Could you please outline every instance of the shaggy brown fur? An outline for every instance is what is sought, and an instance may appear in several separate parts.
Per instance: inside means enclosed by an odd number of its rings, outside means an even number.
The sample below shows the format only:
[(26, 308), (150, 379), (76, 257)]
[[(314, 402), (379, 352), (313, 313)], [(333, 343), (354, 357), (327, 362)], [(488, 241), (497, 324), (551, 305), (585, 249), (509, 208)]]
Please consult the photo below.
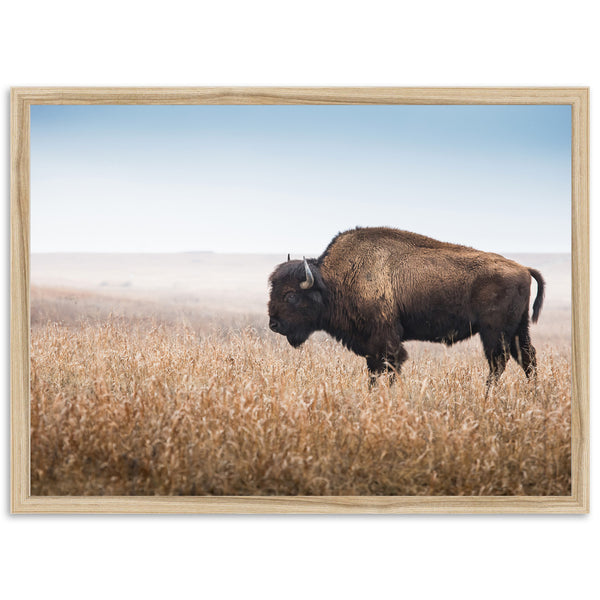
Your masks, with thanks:
[(319, 258), (306, 261), (315, 280), (310, 289), (302, 289), (299, 284), (307, 280), (304, 261), (289, 261), (278, 266), (270, 277), (271, 293), (269, 304), (270, 327), (273, 331), (285, 335), (294, 348), (303, 343), (313, 331), (324, 330), (357, 354), (366, 357), (369, 372), (378, 374), (389, 369), (397, 373), (408, 356), (402, 342), (409, 340), (441, 342), (449, 345), (479, 333), (490, 369), (488, 384), (498, 379), (504, 370), (509, 354), (520, 364), (528, 377), (535, 374), (536, 364), (535, 350), (529, 337), (529, 308), (531, 277), (537, 281), (538, 291), (533, 307), (532, 321), (537, 322), (543, 302), (544, 282), (540, 273), (496, 254), (482, 252), (469, 247), (441, 242), (412, 232), (382, 228), (359, 228), (338, 234)]

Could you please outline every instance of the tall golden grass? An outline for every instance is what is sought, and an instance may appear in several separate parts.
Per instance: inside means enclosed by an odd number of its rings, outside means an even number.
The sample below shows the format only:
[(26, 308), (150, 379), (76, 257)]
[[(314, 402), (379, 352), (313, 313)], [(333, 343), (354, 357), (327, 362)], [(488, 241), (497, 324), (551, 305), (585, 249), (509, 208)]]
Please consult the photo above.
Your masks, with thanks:
[(551, 333), (538, 340), (539, 375), (537, 383), (528, 382), (514, 361), (486, 399), (485, 392), (486, 363), (476, 338), (449, 349), (431, 344), (409, 344), (409, 359), (398, 382), (390, 386), (385, 378), (370, 389), (364, 361), (323, 335), (315, 335), (299, 350), (293, 350), (284, 339), (265, 330), (265, 316), (248, 316), (240, 322), (210, 321), (203, 312), (139, 303), (111, 312), (114, 300), (74, 292), (33, 290), (31, 352), (31, 494), (35, 495), (569, 495), (571, 482), (570, 431), (570, 345), (566, 336)]

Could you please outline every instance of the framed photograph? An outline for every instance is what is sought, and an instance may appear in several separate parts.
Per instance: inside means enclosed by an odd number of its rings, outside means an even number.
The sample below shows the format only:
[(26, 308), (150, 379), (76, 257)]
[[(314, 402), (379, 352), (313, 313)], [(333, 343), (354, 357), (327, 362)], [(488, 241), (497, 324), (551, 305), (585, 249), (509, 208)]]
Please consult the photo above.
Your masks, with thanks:
[(25, 513), (578, 513), (589, 511), (589, 94), (586, 88), (14, 88), (11, 93), (11, 368), (12, 512)]

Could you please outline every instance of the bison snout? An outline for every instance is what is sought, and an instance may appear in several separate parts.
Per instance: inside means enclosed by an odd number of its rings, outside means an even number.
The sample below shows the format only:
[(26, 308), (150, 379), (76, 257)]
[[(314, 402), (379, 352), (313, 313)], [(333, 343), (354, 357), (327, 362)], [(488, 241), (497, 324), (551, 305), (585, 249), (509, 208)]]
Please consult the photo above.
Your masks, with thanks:
[(269, 326), (272, 331), (277, 333), (280, 332), (280, 323), (275, 319), (271, 318), (269, 324)]

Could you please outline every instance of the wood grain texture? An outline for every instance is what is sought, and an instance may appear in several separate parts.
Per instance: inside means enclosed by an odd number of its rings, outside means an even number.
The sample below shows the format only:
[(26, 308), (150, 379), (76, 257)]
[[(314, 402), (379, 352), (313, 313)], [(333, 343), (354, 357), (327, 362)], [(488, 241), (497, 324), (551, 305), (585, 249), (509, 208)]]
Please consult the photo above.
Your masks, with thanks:
[[(13, 513), (478, 513), (589, 513), (589, 90), (585, 88), (394, 88), (382, 87), (360, 88), (244, 88), (240, 87), (196, 88), (37, 88), (11, 89), (11, 509)], [(29, 159), (30, 109), (31, 104), (149, 104), (418, 104), (569, 104), (572, 108), (572, 346), (573, 358), (572, 439), (572, 495), (565, 497), (209, 497), (36, 497), (30, 495), (29, 390), (29, 210)]]
[(589, 93), (587, 90), (572, 106), (572, 349), (573, 355), (572, 432), (572, 494), (581, 504), (584, 511), (589, 513), (589, 452), (589, 317), (589, 152)]
[(19, 513), (138, 513), (257, 514), (266, 513), (299, 514), (361, 513), (376, 514), (402, 513), (407, 514), (455, 513), (472, 514), (499, 513), (523, 514), (534, 513), (561, 514), (585, 512), (573, 497), (456, 497), (451, 496), (425, 497), (335, 496), (262, 497), (252, 496), (230, 497), (169, 497), (165, 496), (149, 497), (38, 497), (32, 496), (19, 506)]
[(26, 501), (30, 494), (29, 377), (29, 261), (30, 256), (29, 235), (30, 228), (29, 213), (29, 133), (30, 129), (29, 114), (29, 105), (25, 96), (12, 89), (11, 94), (11, 293), (11, 493), (11, 508), (16, 512)]
[(180, 104), (256, 104), (260, 105), (279, 104), (573, 104), (588, 92), (585, 88), (401, 88), (379, 87), (352, 88), (346, 87), (326, 88), (292, 87), (288, 88), (272, 87), (165, 88), (122, 88), (118, 87), (92, 88), (77, 87), (67, 88), (15, 88), (14, 93), (24, 97), (29, 104), (121, 104)]

